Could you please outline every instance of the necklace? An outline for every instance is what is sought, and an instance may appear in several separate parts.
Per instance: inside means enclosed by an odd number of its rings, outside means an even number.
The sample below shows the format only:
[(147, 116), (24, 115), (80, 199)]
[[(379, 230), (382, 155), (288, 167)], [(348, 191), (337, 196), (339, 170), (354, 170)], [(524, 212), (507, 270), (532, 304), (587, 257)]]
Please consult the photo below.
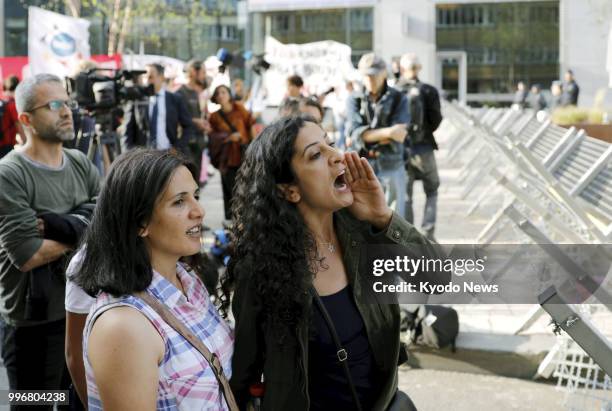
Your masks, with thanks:
[(320, 242), (321, 245), (326, 246), (330, 253), (334, 253), (335, 251), (335, 247), (333, 243), (329, 242), (330, 243), (324, 242)]
[(327, 249), (330, 253), (334, 253), (336, 250), (336, 248), (333, 242), (327, 242), (321, 241), (321, 237), (317, 236), (316, 236), (319, 241), (318, 242), (320, 245), (326, 247)]

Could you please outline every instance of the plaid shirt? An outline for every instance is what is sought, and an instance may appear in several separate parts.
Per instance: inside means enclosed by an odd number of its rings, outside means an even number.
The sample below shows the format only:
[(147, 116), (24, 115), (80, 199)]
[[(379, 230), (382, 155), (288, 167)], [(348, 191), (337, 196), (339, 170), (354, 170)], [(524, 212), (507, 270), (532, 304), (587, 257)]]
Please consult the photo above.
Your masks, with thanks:
[[(160, 318), (158, 314), (140, 299), (130, 295), (118, 299), (102, 292), (90, 310), (84, 331), (83, 350), (87, 382), (89, 410), (99, 410), (103, 408), (91, 365), (87, 357), (88, 338), (95, 320), (106, 310), (119, 306), (130, 306), (140, 311), (150, 320), (164, 341), (165, 353), (159, 368), (159, 376), (157, 400), (157, 410), (228, 410), (227, 405), (219, 389), (219, 385), (207, 361), (191, 344)], [(187, 298), (171, 283), (154, 270), (152, 282), (146, 291), (168, 306), (175, 316), (185, 324), (220, 360), (227, 378), (231, 378), (231, 359), (233, 351), (233, 333), (225, 321), (220, 317), (200, 279), (185, 270), (181, 265), (177, 264), (177, 274), (185, 290)]]

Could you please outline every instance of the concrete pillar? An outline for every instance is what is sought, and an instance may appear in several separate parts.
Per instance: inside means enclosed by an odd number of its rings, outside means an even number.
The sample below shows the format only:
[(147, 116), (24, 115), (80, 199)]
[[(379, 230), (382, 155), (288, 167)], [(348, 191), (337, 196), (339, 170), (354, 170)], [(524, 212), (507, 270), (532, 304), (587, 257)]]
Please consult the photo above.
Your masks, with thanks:
[(255, 12), (251, 13), (252, 25), (252, 50), (254, 54), (262, 54), (265, 50), (265, 37), (266, 31), (264, 25), (265, 25), (263, 13)]
[(436, 47), (435, 42), (435, 2), (431, 0), (385, 0), (378, 3), (375, 8), (374, 19), (374, 51), (380, 54), (389, 64), (393, 57), (397, 57), (410, 51), (417, 54), (423, 65), (423, 69), (420, 76), (423, 81), (433, 83), (435, 79)]

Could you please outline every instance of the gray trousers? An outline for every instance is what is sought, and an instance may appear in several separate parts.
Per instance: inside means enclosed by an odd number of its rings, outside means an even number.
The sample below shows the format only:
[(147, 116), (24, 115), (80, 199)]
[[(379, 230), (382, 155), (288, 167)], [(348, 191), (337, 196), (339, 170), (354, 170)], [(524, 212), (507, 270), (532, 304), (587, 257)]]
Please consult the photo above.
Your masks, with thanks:
[(412, 204), (413, 190), (413, 185), (415, 180), (422, 180), (426, 198), (424, 214), (422, 225), (423, 230), (433, 232), (435, 228), (437, 207), (437, 192), (440, 182), (434, 152), (433, 150), (417, 154), (411, 154), (406, 163), (407, 182), (406, 191), (405, 219), (412, 224), (414, 224), (414, 217)]

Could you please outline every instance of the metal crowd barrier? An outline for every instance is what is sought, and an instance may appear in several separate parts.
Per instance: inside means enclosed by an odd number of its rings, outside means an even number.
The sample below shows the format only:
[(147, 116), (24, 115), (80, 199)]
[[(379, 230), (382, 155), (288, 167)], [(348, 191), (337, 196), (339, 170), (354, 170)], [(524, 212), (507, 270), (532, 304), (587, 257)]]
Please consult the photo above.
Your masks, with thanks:
[(463, 185), (462, 199), (467, 199), (475, 192), (480, 191), (468, 213), (472, 213), (492, 197), (491, 192), (498, 192), (502, 187), (510, 198), (491, 218), (478, 237), (477, 242), (487, 243), (492, 241), (503, 217), (503, 209), (512, 204), (533, 215), (533, 219), (544, 222), (540, 226), (557, 241), (574, 243), (602, 243), (612, 240), (612, 145), (590, 137), (573, 128), (567, 129), (551, 124), (550, 120), (539, 121), (533, 112), (498, 108), (474, 110), (451, 103), (444, 103), (445, 117), (454, 125), (455, 132), (448, 158), (454, 163), (461, 161), (463, 166), (459, 173), (459, 183)]
[[(508, 226), (522, 235), (523, 239), (545, 248), (557, 243), (578, 244), (612, 244), (612, 145), (590, 137), (574, 128), (565, 129), (528, 110), (490, 108), (474, 109), (445, 101), (443, 105), (445, 118), (451, 124), (444, 127), (453, 133), (448, 158), (456, 165), (462, 165), (459, 175), (459, 183), (463, 185), (462, 199), (475, 198), (475, 202), (467, 211), (468, 215), (482, 208), (483, 204), (493, 203), (495, 211), (475, 241), (486, 246), (505, 233)], [(550, 376), (553, 372), (568, 391), (587, 383), (601, 396), (601, 391), (609, 393), (612, 389), (608, 375), (602, 384), (600, 372), (611, 373), (612, 343), (588, 323), (588, 315), (580, 314), (581, 306), (568, 304), (561, 300), (554, 289), (549, 289), (539, 308), (536, 305), (517, 333), (525, 329), (546, 311), (589, 355), (583, 353), (590, 363), (571, 365), (578, 370), (568, 373), (568, 343), (558, 344), (541, 365), (541, 375)], [(599, 405), (612, 408), (612, 400), (608, 394), (602, 399), (587, 392), (589, 398), (597, 398)], [(607, 295), (604, 304), (588, 305), (604, 310), (608, 315), (612, 309)], [(563, 266), (572, 261), (565, 255), (556, 260)], [(576, 265), (565, 270), (575, 276), (580, 269)], [(588, 301), (593, 304), (603, 301), (595, 296)], [(591, 377), (582, 377), (586, 369)], [(593, 359), (599, 366), (593, 365)]]

